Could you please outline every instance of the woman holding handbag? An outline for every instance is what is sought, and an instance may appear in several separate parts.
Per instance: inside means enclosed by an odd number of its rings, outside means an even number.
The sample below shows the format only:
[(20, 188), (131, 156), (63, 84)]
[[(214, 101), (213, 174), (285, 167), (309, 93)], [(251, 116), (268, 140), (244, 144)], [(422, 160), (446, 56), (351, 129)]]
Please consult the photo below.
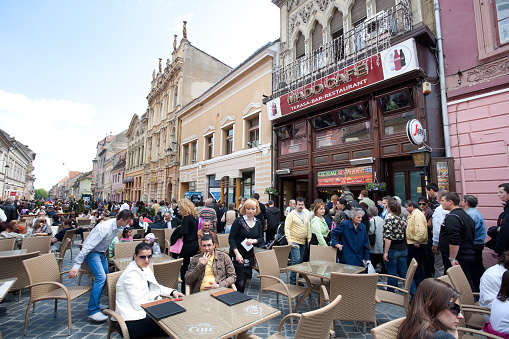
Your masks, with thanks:
[(229, 210), (225, 213), (224, 213), (221, 219), (221, 221), (226, 223), (225, 226), (225, 232), (226, 234), (230, 233), (232, 225), (235, 220), (238, 216), (238, 214), (235, 210), (235, 204), (233, 203), (228, 204)]
[(195, 208), (193, 203), (188, 199), (182, 199), (178, 202), (178, 206), (182, 220), (182, 224), (178, 229), (179, 233), (182, 237), (182, 248), (180, 252), (179, 257), (184, 259), (180, 272), (182, 282), (182, 286), (185, 286), (185, 273), (186, 273), (190, 262), (190, 258), (197, 254), (199, 249), (198, 238), (197, 234), (198, 228), (198, 219), (199, 215)]

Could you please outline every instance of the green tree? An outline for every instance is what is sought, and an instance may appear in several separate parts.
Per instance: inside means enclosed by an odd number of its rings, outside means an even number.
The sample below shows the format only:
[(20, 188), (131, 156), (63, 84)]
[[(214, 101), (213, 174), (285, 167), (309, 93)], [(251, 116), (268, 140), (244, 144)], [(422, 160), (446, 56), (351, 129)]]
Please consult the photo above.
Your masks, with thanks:
[(48, 198), (49, 194), (48, 193), (45, 189), (41, 188), (35, 190), (35, 197), (36, 199), (39, 198), (45, 199)]

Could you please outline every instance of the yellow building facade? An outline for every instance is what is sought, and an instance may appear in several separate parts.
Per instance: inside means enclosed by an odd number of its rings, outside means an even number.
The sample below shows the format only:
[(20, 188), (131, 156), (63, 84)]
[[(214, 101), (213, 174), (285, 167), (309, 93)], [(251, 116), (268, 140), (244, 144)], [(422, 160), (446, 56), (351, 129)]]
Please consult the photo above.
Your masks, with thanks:
[(240, 196), (250, 198), (254, 192), (260, 193), (262, 202), (268, 201), (268, 195), (264, 194), (265, 189), (272, 186), (272, 129), (268, 119), (266, 106), (262, 104), (263, 96), (272, 92), (272, 68), (277, 59), (279, 42), (267, 44), (258, 50), (250, 57), (203, 94), (181, 109), (178, 115), (180, 130), (179, 147), (180, 145), (179, 198), (197, 196), (199, 192), (203, 198), (213, 197), (222, 202), (235, 204)]

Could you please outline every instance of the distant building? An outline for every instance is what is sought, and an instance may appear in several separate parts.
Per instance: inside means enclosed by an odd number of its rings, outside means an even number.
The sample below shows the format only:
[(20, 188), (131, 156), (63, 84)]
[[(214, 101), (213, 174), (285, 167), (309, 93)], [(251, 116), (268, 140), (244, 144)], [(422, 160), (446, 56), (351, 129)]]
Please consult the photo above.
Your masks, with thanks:
[(144, 173), (145, 145), (145, 141), (147, 129), (147, 124), (148, 120), (145, 113), (141, 118), (136, 114), (134, 114), (129, 125), (126, 135), (128, 144), (126, 158), (126, 173), (123, 181), (124, 185), (124, 199), (132, 201), (141, 201), (142, 197)]
[(116, 202), (120, 202), (124, 200), (124, 186), (123, 182), (125, 174), (126, 156), (126, 152), (124, 151), (120, 153), (120, 158), (118, 162), (114, 166), (111, 172), (111, 191), (110, 200)]

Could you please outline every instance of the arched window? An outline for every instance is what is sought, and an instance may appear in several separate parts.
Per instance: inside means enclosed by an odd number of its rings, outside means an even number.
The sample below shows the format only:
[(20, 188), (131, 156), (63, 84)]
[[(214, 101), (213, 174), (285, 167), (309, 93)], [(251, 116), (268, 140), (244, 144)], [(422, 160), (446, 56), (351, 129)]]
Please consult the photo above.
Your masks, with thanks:
[(312, 50), (314, 51), (322, 46), (323, 42), (323, 37), (322, 32), (323, 30), (321, 24), (319, 24), (318, 21), (315, 25), (315, 27), (312, 34)]
[(337, 9), (335, 9), (332, 19), (330, 23), (330, 29), (332, 40), (333, 40), (343, 35), (343, 13)]
[(395, 0), (377, 0), (376, 3), (376, 9), (377, 13), (381, 11), (389, 9), (395, 6)]
[(173, 109), (177, 109), (176, 108), (178, 104), (178, 86), (175, 86), (174, 91), (173, 105)]
[(305, 41), (304, 36), (303, 34), (299, 32), (299, 33), (296, 44), (296, 59), (298, 59), (304, 56), (305, 54)]

